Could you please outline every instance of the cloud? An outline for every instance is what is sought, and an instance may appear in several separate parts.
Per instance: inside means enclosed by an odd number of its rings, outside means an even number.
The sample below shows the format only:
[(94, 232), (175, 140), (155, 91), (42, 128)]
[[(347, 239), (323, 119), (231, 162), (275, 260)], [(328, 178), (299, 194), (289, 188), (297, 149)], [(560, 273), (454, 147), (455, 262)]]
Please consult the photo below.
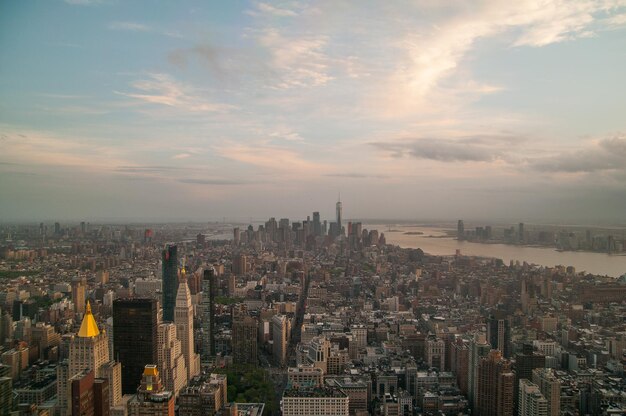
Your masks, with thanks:
[(310, 161), (303, 158), (296, 151), (275, 146), (257, 145), (252, 145), (240, 143), (233, 143), (215, 149), (216, 153), (225, 158), (245, 164), (262, 168), (272, 172), (279, 172), (292, 174), (296, 173), (301, 176), (309, 174), (317, 174), (322, 173), (328, 169), (327, 165)]
[(174, 159), (185, 159), (191, 156), (191, 154), (189, 153), (179, 153), (181, 154), (177, 154), (171, 157)]
[(326, 174), (323, 176), (340, 178), (357, 179), (385, 179), (391, 177), (388, 175), (384, 175), (353, 173), (328, 173), (330, 174)]
[(577, 150), (563, 152), (559, 154), (547, 157), (539, 157), (528, 160), (529, 167), (542, 172), (559, 173), (598, 173), (612, 171), (626, 173), (626, 135), (621, 134), (613, 137), (603, 139)]
[(514, 150), (515, 146), (527, 140), (526, 138), (506, 135), (478, 135), (458, 138), (424, 138), (369, 142), (375, 148), (386, 152), (396, 159), (405, 156), (442, 162), (492, 162), (498, 160), (510, 160), (508, 153)]
[(148, 32), (153, 30), (149, 26), (141, 23), (136, 22), (124, 21), (115, 21), (110, 23), (108, 27), (112, 30), (126, 31), (143, 32)]
[(277, 7), (268, 3), (260, 2), (255, 3), (255, 9), (251, 10), (246, 10), (247, 14), (254, 16), (266, 15), (278, 17), (290, 17), (297, 16), (297, 13), (292, 10), (285, 8)]
[(235, 107), (231, 105), (212, 102), (202, 95), (206, 93), (191, 86), (175, 80), (170, 75), (159, 73), (149, 73), (146, 79), (134, 81), (131, 85), (137, 92), (121, 92), (115, 91), (115, 93), (134, 99), (141, 103), (157, 105), (170, 107), (189, 112), (226, 112), (234, 109)]
[(178, 179), (178, 182), (188, 184), (211, 185), (244, 185), (249, 184), (252, 182), (238, 180), (226, 179), (218, 179), (220, 178), (212, 179), (202, 179), (188, 178)]

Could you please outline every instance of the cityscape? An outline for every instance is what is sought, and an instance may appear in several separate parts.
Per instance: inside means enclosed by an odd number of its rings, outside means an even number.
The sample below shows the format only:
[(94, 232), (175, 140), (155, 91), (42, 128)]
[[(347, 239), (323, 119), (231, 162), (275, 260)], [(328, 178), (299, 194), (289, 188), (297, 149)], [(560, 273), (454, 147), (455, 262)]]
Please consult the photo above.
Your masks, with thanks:
[(0, 0), (0, 416), (626, 416), (626, 154), (626, 2), (622, 0), (466, 0), (450, 1), (236, 0), (222, 2), (143, 0)]

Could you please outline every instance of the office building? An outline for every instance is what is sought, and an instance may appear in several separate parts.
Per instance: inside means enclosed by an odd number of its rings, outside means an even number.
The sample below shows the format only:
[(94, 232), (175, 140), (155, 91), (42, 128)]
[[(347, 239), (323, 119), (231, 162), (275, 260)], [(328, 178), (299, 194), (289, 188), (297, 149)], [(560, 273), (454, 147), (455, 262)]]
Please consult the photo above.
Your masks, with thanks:
[(476, 380), (476, 396), (474, 402), (474, 408), (477, 414), (481, 416), (513, 416), (514, 412), (514, 386), (515, 382), (510, 362), (502, 357), (501, 351), (496, 350), (491, 350), (487, 357), (481, 358), (476, 371), (477, 375)]
[(508, 320), (498, 312), (498, 313), (490, 315), (487, 321), (487, 339), (493, 349), (500, 350), (505, 358), (510, 358), (510, 325)]
[(232, 326), (232, 334), (233, 356), (234, 362), (239, 363), (251, 364), (256, 366), (258, 361), (257, 354), (257, 343), (258, 323), (256, 319), (250, 316), (236, 317)]
[(176, 397), (187, 382), (187, 369), (184, 356), (182, 352), (181, 342), (178, 338), (176, 325), (172, 323), (167, 322), (159, 324), (158, 329), (158, 359), (157, 363), (165, 390), (171, 391)]
[(89, 415), (98, 416), (108, 416), (110, 413), (109, 389), (108, 380), (100, 378), (95, 378), (95, 374), (93, 370), (85, 370), (71, 378), (70, 382), (71, 388), (71, 414), (77, 416)]
[(122, 363), (122, 394), (133, 394), (140, 383), (145, 366), (157, 362), (158, 358), (157, 348), (158, 334), (158, 300), (143, 298), (128, 298), (124, 299), (116, 299), (113, 303), (114, 357)]
[(275, 364), (279, 366), (283, 366), (286, 364), (288, 340), (288, 321), (286, 315), (274, 315), (271, 322), (272, 328), (273, 350), (273, 356)]
[(163, 282), (162, 286), (163, 314), (163, 321), (168, 322), (174, 322), (174, 312), (176, 300), (176, 294), (178, 286), (178, 268), (177, 245), (167, 245), (165, 249), (162, 252), (162, 278)]
[(537, 385), (526, 379), (522, 379), (519, 384), (518, 394), (519, 406), (518, 416), (548, 416), (548, 403)]
[(86, 290), (86, 280), (83, 276), (82, 278), (74, 278), (71, 283), (72, 296), (72, 300), (74, 307), (75, 313), (81, 313), (81, 314), (85, 312)]
[(468, 379), (467, 377), (468, 385), (468, 397), (470, 405), (474, 405), (474, 401), (477, 391), (477, 382), (476, 384), (477, 375), (476, 371), (482, 357), (486, 357), (491, 349), (490, 344), (486, 341), (486, 337), (484, 333), (476, 333), (470, 343), (469, 350)]
[(547, 416), (559, 416), (561, 412), (561, 382), (556, 376), (553, 369), (543, 368), (537, 368), (532, 370), (532, 382), (537, 385), (547, 402)]
[(340, 200), (340, 198), (336, 204), (336, 220), (338, 235), (342, 235), (343, 234), (342, 215), (342, 204)]
[(182, 352), (184, 357), (187, 372), (186, 377), (187, 381), (199, 374), (200, 370), (200, 358), (195, 352), (194, 334), (193, 327), (193, 309), (190, 292), (185, 278), (182, 278), (179, 284), (176, 299), (176, 303), (174, 320), (176, 327), (177, 336), (181, 343)]
[(89, 303), (87, 303), (85, 314), (78, 332), (70, 341), (69, 358), (69, 373), (70, 377), (77, 374), (86, 369), (93, 370), (96, 378), (102, 377), (101, 369), (103, 365), (110, 361), (108, 336), (105, 331), (100, 331), (95, 320)]
[(282, 399), (282, 412), (283, 416), (326, 416), (330, 415), (337, 416), (349, 416), (349, 402), (348, 395), (336, 388), (319, 386), (308, 388), (292, 388), (284, 391)]
[(202, 333), (203, 337), (202, 348), (202, 361), (208, 361), (213, 356), (215, 356), (215, 342), (214, 338), (215, 334), (215, 308), (214, 306), (217, 282), (215, 269), (211, 266), (208, 266), (203, 272), (201, 305), (202, 321)]
[(141, 378), (141, 383), (136, 393), (128, 402), (128, 416), (175, 416), (175, 398), (172, 392), (165, 390), (161, 381), (158, 369), (156, 365), (145, 365)]

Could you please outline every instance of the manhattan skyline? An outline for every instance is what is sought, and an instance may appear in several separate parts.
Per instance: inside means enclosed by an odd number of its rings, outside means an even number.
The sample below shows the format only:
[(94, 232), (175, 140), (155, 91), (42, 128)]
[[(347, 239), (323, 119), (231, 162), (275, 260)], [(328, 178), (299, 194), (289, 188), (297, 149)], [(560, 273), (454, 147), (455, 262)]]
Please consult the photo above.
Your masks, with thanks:
[(4, 221), (75, 220), (197, 220), (281, 216), (296, 217), (313, 207), (330, 219), (339, 191), (347, 218), (555, 221), (623, 224), (626, 201), (626, 126), (623, 117), (626, 99), (623, 69), (626, 65), (626, 1), (535, 2), (358, 2), (127, 2), (99, 0), (0, 2), (0, 218)]

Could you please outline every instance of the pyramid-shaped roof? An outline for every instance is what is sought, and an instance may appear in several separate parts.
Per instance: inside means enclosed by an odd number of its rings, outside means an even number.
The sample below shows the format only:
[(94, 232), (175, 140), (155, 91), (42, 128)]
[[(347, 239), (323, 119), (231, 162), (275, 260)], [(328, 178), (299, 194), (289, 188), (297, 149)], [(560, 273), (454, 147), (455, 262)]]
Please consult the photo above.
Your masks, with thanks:
[(96, 322), (91, 310), (91, 306), (88, 300), (86, 307), (86, 311), (79, 331), (77, 335), (83, 338), (99, 336), (100, 332)]

